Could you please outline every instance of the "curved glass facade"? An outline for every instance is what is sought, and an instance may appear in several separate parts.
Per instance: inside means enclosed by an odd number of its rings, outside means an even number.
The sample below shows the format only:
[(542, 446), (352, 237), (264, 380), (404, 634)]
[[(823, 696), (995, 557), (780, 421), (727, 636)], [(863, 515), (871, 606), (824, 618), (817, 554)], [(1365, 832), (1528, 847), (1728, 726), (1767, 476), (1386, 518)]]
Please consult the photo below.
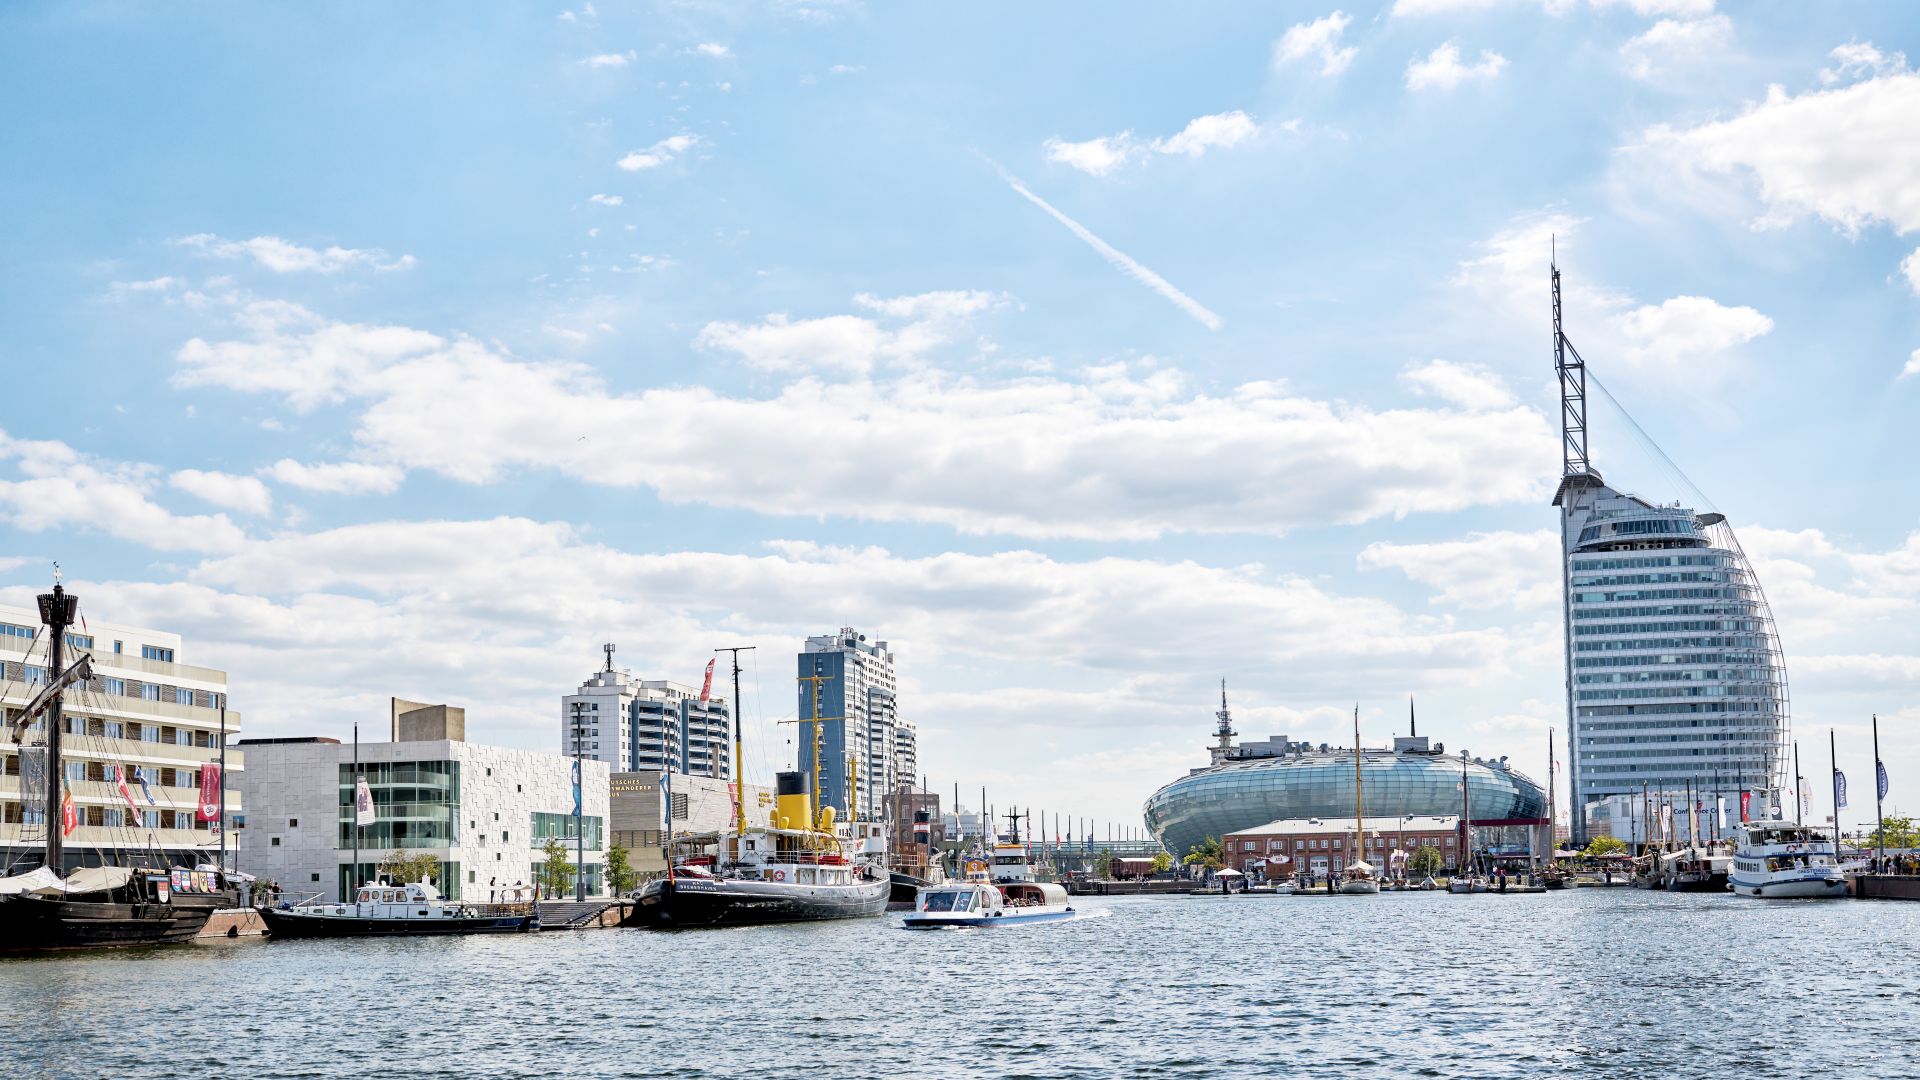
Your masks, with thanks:
[(1612, 796), (1693, 789), (1715, 797), (1747, 790), (1777, 790), (1785, 786), (1789, 706), (1785, 666), (1770, 610), (1750, 565), (1724, 518), (1675, 505), (1657, 505), (1615, 491), (1590, 474), (1568, 479), (1559, 497), (1566, 543), (1566, 641), (1573, 831), (1576, 844), (1586, 837), (1585, 807)]
[[(1203, 840), (1285, 819), (1354, 817), (1354, 770), (1352, 750), (1226, 762), (1167, 784), (1147, 800), (1144, 813), (1149, 830), (1176, 858)], [(1462, 758), (1436, 754), (1367, 749), (1361, 768), (1368, 817), (1404, 815), (1458, 816), (1461, 811)], [(1545, 790), (1524, 775), (1495, 765), (1466, 761), (1471, 813), (1476, 822), (1546, 817)]]

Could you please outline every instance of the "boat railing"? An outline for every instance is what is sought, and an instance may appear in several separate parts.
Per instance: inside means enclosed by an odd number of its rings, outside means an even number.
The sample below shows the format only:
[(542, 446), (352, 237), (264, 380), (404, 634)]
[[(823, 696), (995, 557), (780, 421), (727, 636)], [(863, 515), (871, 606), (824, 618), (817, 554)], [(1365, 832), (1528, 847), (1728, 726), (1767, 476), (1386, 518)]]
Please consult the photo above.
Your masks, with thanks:
[(519, 916), (533, 914), (537, 909), (534, 901), (519, 901), (517, 902), (465, 902), (461, 904), (464, 909), (477, 916), (492, 917)]

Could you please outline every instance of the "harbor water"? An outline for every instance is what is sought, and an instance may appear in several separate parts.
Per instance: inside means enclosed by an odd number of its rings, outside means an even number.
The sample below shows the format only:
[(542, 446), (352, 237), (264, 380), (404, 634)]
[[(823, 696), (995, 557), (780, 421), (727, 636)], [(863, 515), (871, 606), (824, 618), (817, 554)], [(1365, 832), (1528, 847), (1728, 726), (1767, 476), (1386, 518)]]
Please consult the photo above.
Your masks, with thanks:
[(1919, 1076), (1911, 1034), (1920, 985), (1911, 950), (1920, 936), (1920, 905), (1858, 901), (1752, 901), (1726, 897), (1586, 889), (1530, 896), (1390, 894), (1368, 897), (1085, 898), (1075, 901), (1096, 918), (1014, 929), (914, 933), (899, 929), (898, 916), (824, 924), (678, 932), (620, 930), (411, 940), (227, 941), (131, 953), (0, 961), (0, 1045), (18, 1077), (603, 1077), (767, 1078), (1250, 1076), (1632, 1077)]

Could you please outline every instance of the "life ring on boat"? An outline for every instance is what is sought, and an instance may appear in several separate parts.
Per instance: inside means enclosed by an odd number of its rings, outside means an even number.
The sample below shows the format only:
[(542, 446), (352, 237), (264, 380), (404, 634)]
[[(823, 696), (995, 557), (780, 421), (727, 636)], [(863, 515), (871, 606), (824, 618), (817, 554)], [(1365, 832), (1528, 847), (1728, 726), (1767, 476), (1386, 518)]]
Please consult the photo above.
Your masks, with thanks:
[(772, 880), (784, 882), (786, 878), (786, 872), (781, 869), (776, 869), (772, 871)]

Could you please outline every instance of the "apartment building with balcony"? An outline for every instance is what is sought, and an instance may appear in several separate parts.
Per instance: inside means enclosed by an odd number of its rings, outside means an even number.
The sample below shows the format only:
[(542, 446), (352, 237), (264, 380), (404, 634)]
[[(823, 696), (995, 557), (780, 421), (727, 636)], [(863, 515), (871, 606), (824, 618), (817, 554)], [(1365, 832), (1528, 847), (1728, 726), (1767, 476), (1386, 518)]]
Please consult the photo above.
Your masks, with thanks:
[[(65, 838), (66, 868), (107, 864), (156, 853), (174, 865), (190, 866), (213, 859), (220, 844), (218, 824), (196, 820), (201, 771), (219, 760), (228, 680), (225, 671), (188, 664), (181, 636), (167, 631), (89, 620), (67, 632), (67, 657), (92, 656), (92, 677), (63, 694), (63, 777), (77, 805), (78, 827)], [(39, 865), (46, 836), (44, 789), (25, 790), (41, 772), (33, 758), (44, 761), (44, 717), (20, 730), (13, 723), (49, 679), (47, 642), (36, 610), (0, 604), (0, 709), (6, 714), (8, 737), (0, 740), (0, 859), (5, 867)], [(230, 749), (226, 755), (227, 851), (236, 851), (243, 807), (236, 778), (245, 768), (244, 754)], [(243, 724), (239, 712), (225, 710), (225, 735), (230, 746)], [(123, 768), (133, 805), (121, 795), (117, 781)]]

